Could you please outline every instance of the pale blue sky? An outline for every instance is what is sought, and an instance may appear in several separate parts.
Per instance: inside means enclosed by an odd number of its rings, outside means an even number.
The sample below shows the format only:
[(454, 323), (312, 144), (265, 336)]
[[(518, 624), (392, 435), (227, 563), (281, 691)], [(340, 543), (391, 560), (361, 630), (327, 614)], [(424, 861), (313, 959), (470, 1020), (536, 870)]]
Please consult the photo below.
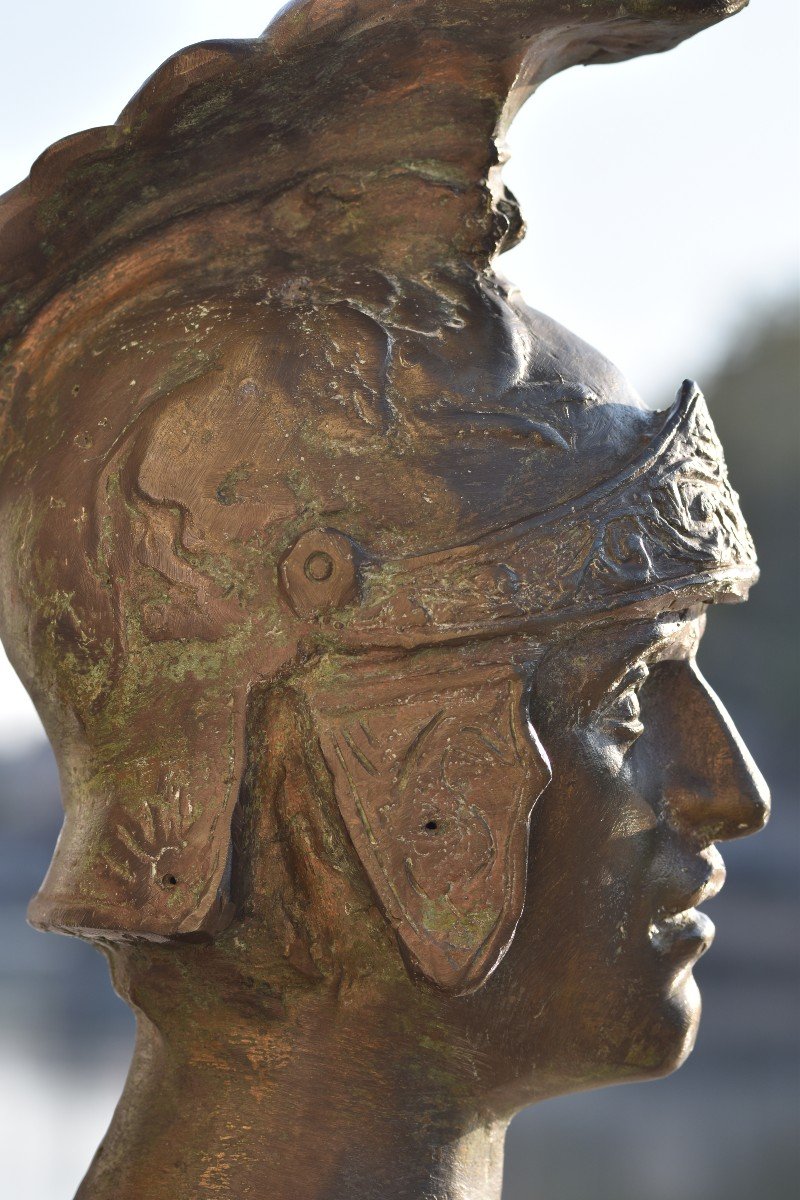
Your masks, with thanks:
[[(663, 405), (685, 375), (702, 378), (738, 333), (751, 311), (798, 287), (800, 179), (800, 6), (796, 0), (753, 0), (745, 13), (667, 54), (613, 67), (577, 68), (546, 84), (521, 114), (512, 132), (507, 181), (520, 198), (529, 226), (528, 241), (503, 260), (503, 270), (522, 288), (528, 300), (597, 345), (626, 372), (649, 402)], [(111, 123), (135, 90), (163, 59), (184, 45), (209, 38), (257, 36), (281, 5), (247, 0), (139, 0), (135, 6), (112, 5), (105, 0), (38, 0), (28, 4), (3, 5), (3, 71), (0, 77), (0, 193), (23, 178), (35, 157), (52, 142), (85, 127)], [(39, 726), (30, 702), (0, 652), (0, 744), (35, 736)]]

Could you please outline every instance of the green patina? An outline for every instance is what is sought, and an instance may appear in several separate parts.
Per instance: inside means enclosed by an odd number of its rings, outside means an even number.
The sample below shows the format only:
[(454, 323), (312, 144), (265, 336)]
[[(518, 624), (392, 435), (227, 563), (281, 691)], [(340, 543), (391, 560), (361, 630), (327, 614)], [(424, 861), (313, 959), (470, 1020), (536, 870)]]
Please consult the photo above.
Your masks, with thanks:
[(227, 472), (217, 487), (215, 493), (216, 501), (225, 506), (234, 505), (242, 502), (242, 498), (238, 495), (237, 488), (240, 483), (245, 483), (251, 478), (255, 468), (254, 463), (244, 462), (239, 464)]
[(492, 906), (474, 908), (470, 910), (456, 909), (448, 897), (430, 899), (426, 897), (420, 901), (423, 926), (427, 932), (439, 938), (443, 938), (456, 948), (466, 950), (482, 944), (496, 926), (501, 914), (500, 910)]

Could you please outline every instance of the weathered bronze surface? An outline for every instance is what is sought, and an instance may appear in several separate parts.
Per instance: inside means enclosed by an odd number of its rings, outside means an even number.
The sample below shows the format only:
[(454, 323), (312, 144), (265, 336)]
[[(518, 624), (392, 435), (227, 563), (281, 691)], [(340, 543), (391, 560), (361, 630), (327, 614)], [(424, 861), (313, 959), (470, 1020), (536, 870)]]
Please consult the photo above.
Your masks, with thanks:
[(670, 412), (651, 413), (606, 359), (522, 301), (492, 270), (493, 258), (523, 233), (516, 204), (500, 180), (503, 131), (538, 83), (564, 67), (664, 50), (743, 6), (741, 0), (404, 0), (298, 0), (257, 41), (212, 43), (183, 50), (153, 75), (112, 127), (83, 132), (47, 150), (24, 183), (0, 200), (1, 557), (3, 642), (42, 715), (60, 764), (66, 821), (51, 868), (29, 912), (35, 925), (93, 939), (140, 1021), (136, 1053), (123, 1099), (79, 1194), (85, 1200), (498, 1198), (505, 1125), (519, 1107), (560, 1093), (665, 1074), (690, 1052), (700, 1008), (691, 968), (713, 929), (693, 907), (720, 887), (724, 869), (713, 842), (758, 830), (768, 814), (767, 788), (693, 661), (709, 604), (742, 599), (757, 576), (754, 553), (701, 393), (687, 382)]

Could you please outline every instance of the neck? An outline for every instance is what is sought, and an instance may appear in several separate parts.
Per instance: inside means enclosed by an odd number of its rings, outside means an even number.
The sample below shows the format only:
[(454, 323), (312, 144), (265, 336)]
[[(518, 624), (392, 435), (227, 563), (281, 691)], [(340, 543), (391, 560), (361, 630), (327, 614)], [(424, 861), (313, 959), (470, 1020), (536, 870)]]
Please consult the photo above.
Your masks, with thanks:
[(107, 1136), (78, 1194), (77, 1200), (188, 1200), (219, 1195), (287, 1200), (421, 1200), (500, 1200), (504, 1123), (483, 1118), (466, 1100), (465, 1080), (437, 1052), (435, 1035), (420, 1037), (416, 1019), (375, 1002), (374, 992), (361, 1003), (353, 991), (326, 987), (291, 998), (247, 1000), (239, 1006), (194, 1004), (191, 1019), (153, 1021), (140, 1015), (136, 1049), (126, 1088)]

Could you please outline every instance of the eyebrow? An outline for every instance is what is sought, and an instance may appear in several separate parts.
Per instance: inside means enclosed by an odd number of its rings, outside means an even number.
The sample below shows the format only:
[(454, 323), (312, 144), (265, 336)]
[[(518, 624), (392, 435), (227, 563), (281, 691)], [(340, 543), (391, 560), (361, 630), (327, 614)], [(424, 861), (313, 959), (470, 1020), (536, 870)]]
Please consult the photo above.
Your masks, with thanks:
[[(607, 695), (616, 690), (640, 660), (649, 664), (664, 661), (678, 661), (691, 659), (695, 655), (703, 630), (698, 627), (698, 621), (705, 611), (705, 606), (698, 606), (680, 613), (667, 613), (648, 622), (648, 632), (643, 632), (642, 637), (626, 648), (616, 666), (610, 667), (608, 673), (601, 670), (597, 675), (588, 679), (586, 692), (594, 692), (596, 687), (602, 687), (602, 694)], [(672, 628), (658, 636), (658, 628), (668, 622)]]

